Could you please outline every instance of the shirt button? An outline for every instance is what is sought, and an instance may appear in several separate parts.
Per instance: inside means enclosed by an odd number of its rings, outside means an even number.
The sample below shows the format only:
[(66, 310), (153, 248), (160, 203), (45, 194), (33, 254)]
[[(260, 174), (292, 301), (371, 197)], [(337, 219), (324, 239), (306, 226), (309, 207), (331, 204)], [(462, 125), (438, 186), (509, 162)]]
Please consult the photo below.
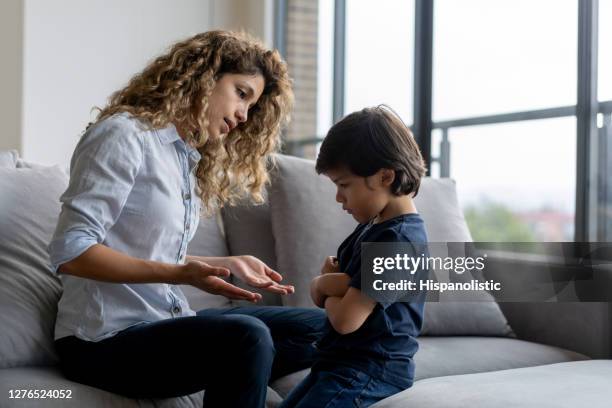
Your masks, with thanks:
[(185, 193), (183, 197), (184, 197), (185, 200), (190, 200), (191, 198), (191, 194), (189, 193)]
[(181, 310), (180, 307), (176, 306), (174, 307), (173, 307), (172, 311), (175, 315), (176, 314), (180, 313)]

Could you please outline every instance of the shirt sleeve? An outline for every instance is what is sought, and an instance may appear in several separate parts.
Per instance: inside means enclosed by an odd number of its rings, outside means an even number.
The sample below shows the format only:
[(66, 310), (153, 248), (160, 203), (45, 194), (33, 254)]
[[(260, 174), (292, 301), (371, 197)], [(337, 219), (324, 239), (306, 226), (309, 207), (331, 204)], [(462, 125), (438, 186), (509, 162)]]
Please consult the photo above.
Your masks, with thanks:
[(144, 151), (142, 133), (133, 122), (126, 118), (120, 116), (110, 118), (98, 123), (87, 130), (76, 147), (71, 161), (70, 180), (67, 190), (60, 198), (62, 205), (57, 227), (48, 248), (53, 271), (57, 272), (59, 266), (77, 257), (94, 244), (103, 242), (107, 232), (117, 220), (129, 195), (143, 161)]
[[(407, 240), (391, 229), (384, 230), (374, 236), (365, 236), (362, 242), (392, 243), (405, 242)], [(359, 255), (358, 259), (354, 259), (351, 263), (351, 278), (349, 286), (358, 289), (362, 292), (362, 282), (361, 259)], [(385, 301), (377, 300), (377, 303), (381, 305), (383, 309), (385, 309), (400, 298), (393, 298), (395, 297), (385, 296)]]

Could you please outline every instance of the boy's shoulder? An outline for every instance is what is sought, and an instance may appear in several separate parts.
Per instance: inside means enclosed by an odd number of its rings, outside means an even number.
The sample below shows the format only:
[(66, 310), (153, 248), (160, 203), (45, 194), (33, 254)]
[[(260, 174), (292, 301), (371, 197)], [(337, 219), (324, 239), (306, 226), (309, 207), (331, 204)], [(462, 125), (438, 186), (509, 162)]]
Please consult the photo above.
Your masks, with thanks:
[(423, 243), (427, 242), (427, 236), (423, 219), (418, 213), (412, 213), (408, 214), (404, 214), (381, 223), (372, 225), (363, 236), (362, 242), (419, 242)]

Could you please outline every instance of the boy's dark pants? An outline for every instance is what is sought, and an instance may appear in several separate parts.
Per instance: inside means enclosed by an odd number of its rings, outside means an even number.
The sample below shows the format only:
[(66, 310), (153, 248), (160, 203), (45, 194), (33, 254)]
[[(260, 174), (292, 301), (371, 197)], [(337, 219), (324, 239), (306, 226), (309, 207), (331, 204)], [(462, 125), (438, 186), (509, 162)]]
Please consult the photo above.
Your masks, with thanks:
[(314, 366), (310, 374), (288, 395), (279, 408), (309, 408), (313, 407), (324, 408), (367, 407), (383, 399), (402, 391), (403, 389), (373, 377), (359, 370), (344, 366), (328, 367), (320, 369)]
[(402, 391), (403, 389), (373, 377), (359, 370), (349, 367), (338, 365), (334, 367), (319, 368), (315, 366), (310, 373), (287, 397), (282, 403), (280, 408), (306, 408), (315, 407), (319, 408), (346, 407), (367, 407), (383, 399)]
[(62, 370), (68, 379), (134, 398), (166, 398), (190, 394), (205, 389), (204, 406), (209, 407), (264, 407), (268, 381), (312, 365), (316, 350), (312, 344), (321, 334), (325, 320), (325, 313), (319, 309), (256, 306), (201, 310), (196, 316), (170, 319), (134, 326), (100, 342), (89, 342), (70, 336), (55, 341)]

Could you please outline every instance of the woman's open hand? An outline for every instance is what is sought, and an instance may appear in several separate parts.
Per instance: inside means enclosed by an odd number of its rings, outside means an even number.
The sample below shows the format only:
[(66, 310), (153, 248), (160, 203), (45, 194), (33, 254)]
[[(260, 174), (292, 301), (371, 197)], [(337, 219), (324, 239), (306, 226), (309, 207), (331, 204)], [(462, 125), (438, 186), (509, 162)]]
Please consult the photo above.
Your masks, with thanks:
[(220, 278), (229, 277), (230, 271), (227, 267), (213, 266), (198, 260), (191, 260), (182, 266), (186, 283), (190, 285), (212, 294), (224, 296), (228, 298), (256, 302), (261, 299), (261, 295), (235, 286)]
[(264, 262), (253, 256), (244, 255), (242, 256), (235, 256), (229, 257), (226, 265), (233, 275), (252, 287), (261, 288), (267, 291), (284, 295), (294, 293), (294, 287), (291, 285), (283, 285), (279, 283), (282, 279), (281, 275), (267, 266)]

